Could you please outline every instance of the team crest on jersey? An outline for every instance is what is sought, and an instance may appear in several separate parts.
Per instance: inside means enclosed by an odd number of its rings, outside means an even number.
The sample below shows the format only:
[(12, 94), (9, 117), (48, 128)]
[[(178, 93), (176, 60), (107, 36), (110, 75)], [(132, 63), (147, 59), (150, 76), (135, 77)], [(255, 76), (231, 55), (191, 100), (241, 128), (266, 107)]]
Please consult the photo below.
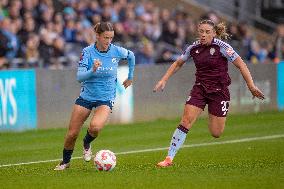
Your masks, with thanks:
[(112, 58), (112, 63), (118, 63), (119, 60), (116, 58)]
[(197, 54), (200, 52), (197, 50), (194, 52)]
[(226, 51), (226, 53), (230, 56), (232, 56), (234, 54), (234, 50), (232, 48), (228, 48)]
[(210, 48), (210, 54), (213, 55), (214, 55), (215, 51), (215, 48)]

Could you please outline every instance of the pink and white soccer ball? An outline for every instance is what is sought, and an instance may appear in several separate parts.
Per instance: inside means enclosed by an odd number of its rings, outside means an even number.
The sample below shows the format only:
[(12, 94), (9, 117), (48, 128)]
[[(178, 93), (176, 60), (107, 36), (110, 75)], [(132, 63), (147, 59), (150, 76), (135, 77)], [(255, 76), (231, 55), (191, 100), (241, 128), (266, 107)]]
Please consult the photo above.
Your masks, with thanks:
[(112, 151), (108, 150), (101, 150), (97, 152), (94, 158), (94, 163), (97, 169), (101, 171), (110, 171), (114, 169), (116, 165), (116, 157), (114, 153)]

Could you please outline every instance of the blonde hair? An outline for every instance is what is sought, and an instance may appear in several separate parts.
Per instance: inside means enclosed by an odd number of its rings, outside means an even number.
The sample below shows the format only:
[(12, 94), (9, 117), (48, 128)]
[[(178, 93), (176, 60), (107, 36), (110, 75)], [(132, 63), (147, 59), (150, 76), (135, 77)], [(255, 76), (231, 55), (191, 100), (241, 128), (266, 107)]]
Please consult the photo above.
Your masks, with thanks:
[(224, 22), (222, 22), (216, 25), (212, 20), (202, 20), (199, 24), (199, 25), (204, 24), (206, 24), (211, 25), (216, 33), (216, 37), (222, 40), (224, 39), (226, 40), (230, 38), (230, 36), (227, 32), (227, 28)]

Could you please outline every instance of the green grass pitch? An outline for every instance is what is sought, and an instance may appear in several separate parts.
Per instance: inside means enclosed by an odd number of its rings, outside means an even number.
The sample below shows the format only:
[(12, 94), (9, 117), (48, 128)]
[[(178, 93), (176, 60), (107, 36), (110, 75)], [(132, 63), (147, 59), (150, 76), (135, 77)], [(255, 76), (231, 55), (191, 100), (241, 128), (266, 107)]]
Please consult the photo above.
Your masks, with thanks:
[[(144, 189), (167, 189), (174, 188), (181, 189), (185, 188), (196, 189), (208, 188), (225, 189), (235, 188), (248, 189), (275, 188), (280, 189), (284, 188), (284, 112), (267, 112), (263, 113), (240, 115), (230, 115), (227, 120), (225, 131), (219, 140), (211, 137), (207, 128), (207, 118), (200, 118), (188, 134), (185, 145), (176, 156), (174, 166), (166, 168), (157, 168), (155, 164), (166, 156), (167, 150), (158, 150), (158, 148), (168, 147), (172, 134), (180, 119), (170, 120), (163, 120), (125, 125), (107, 125), (93, 144), (93, 152), (103, 149), (110, 149), (117, 154), (117, 167), (111, 172), (100, 172), (95, 169), (92, 162), (86, 163), (80, 158), (71, 160), (71, 166), (68, 170), (61, 172), (52, 171), (58, 161), (20, 165), (4, 165), (47, 160), (53, 160), (61, 158), (63, 142), (66, 129), (37, 130), (13, 133), (9, 132), (0, 133), (0, 188), (94, 188), (129, 189), (133, 188)], [(82, 139), (86, 131), (86, 125), (82, 130), (76, 144), (73, 157), (82, 157)], [(153, 149), (147, 152), (132, 152), (146, 149)], [(265, 137), (277, 136), (273, 138), (260, 138)], [(215, 142), (219, 144), (209, 145)]]

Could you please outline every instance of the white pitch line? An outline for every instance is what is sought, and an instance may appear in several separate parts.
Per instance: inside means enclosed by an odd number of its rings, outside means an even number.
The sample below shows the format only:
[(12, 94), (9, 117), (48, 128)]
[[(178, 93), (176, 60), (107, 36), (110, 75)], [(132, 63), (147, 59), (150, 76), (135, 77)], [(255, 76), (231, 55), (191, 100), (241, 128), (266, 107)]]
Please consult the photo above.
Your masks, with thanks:
[[(272, 139), (283, 138), (284, 136), (284, 134), (280, 135), (274, 135), (258, 137), (247, 138), (232, 140), (216, 142), (212, 142), (195, 144), (188, 145), (184, 145), (180, 148), (191, 148), (195, 147), (208, 146), (224, 144), (229, 144), (247, 142), (261, 140), (267, 140)], [(123, 152), (118, 152), (114, 154), (118, 155), (133, 154), (138, 153), (149, 152), (166, 150), (169, 148), (167, 147), (164, 147), (160, 148), (156, 148), (140, 150), (129, 151)], [(0, 165), (0, 169), (2, 167), (9, 167), (13, 166), (26, 165), (42, 163), (53, 162), (57, 161), (61, 161), (63, 159), (55, 159), (51, 160), (46, 160), (40, 161), (28, 162), (12, 164)], [(80, 159), (83, 157), (73, 157), (72, 160), (76, 159)]]

